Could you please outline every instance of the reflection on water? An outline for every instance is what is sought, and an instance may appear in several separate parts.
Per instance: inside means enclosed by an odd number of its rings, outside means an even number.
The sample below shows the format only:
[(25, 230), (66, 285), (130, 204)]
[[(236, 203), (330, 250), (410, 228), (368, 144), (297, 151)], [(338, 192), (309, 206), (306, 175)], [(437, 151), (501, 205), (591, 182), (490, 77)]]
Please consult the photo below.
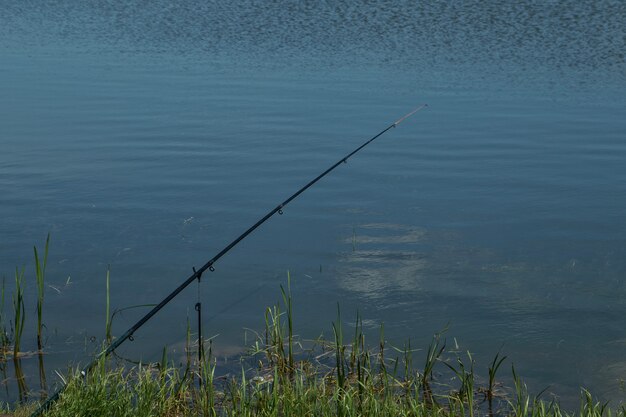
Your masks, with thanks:
[(25, 376), (22, 369), (21, 363), (21, 359), (18, 357), (14, 357), (13, 360), (16, 380), (18, 389), (19, 396), (19, 400), (22, 404), (26, 401), (29, 390), (26, 384)]
[[(505, 344), (507, 353), (516, 355), (515, 366), (530, 367), (528, 379), (532, 385), (541, 381), (566, 404), (574, 404), (577, 393), (568, 389), (563, 377), (572, 370), (583, 386), (596, 383), (593, 376), (597, 371), (605, 375), (607, 398), (619, 398), (623, 393), (623, 376), (619, 375), (621, 362), (604, 361), (593, 355), (597, 349), (618, 354), (623, 350), (623, 337), (612, 342), (608, 334), (623, 335), (616, 327), (623, 310), (623, 294), (624, 280), (608, 279), (612, 273), (608, 259), (587, 259), (588, 265), (581, 265), (579, 260), (573, 259), (560, 263), (531, 260), (504, 260), (501, 251), (468, 247), (462, 236), (395, 224), (367, 224), (353, 228), (353, 236), (343, 240), (352, 250), (343, 253), (338, 274), (340, 286), (349, 292), (358, 294), (365, 304), (367, 315), (384, 312), (386, 330), (404, 329), (405, 338), (415, 340), (414, 329), (421, 328), (436, 331), (450, 325), (450, 334), (466, 349), (473, 349), (480, 341), (491, 340), (492, 356), (498, 342)], [(549, 375), (536, 370), (544, 361), (555, 361), (569, 367)], [(597, 288), (590, 289), (588, 280), (591, 275), (598, 275)], [(370, 322), (370, 328), (376, 329), (380, 322)], [(580, 354), (595, 357), (582, 360)]]
[[(354, 233), (351, 239), (345, 242), (353, 244), (353, 251), (345, 254), (339, 259), (343, 264), (338, 274), (341, 278), (340, 285), (347, 290), (359, 293), (363, 298), (386, 298), (391, 287), (407, 291), (420, 292), (420, 282), (428, 268), (427, 261), (419, 251), (407, 251), (405, 245), (418, 243), (426, 238), (426, 233), (422, 230), (396, 224), (366, 224), (360, 226)], [(373, 249), (390, 246), (390, 249)], [(397, 250), (393, 250), (393, 245), (399, 245)]]
[(359, 230), (365, 230), (366, 234), (370, 230), (374, 232), (393, 232), (397, 231), (398, 235), (374, 235), (360, 234), (354, 237), (355, 244), (372, 243), (416, 243), (425, 236), (425, 231), (397, 224), (365, 224), (359, 226)]

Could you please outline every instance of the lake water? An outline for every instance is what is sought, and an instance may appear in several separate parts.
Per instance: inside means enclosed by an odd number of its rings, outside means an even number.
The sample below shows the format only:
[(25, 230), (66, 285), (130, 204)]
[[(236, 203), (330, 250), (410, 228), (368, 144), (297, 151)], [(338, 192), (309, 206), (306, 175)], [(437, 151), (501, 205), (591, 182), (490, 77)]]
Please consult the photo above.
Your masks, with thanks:
[[(121, 356), (157, 360), (164, 345), (180, 352), (188, 317), (195, 327), (194, 303), (203, 300), (204, 332), (224, 354), (236, 352), (263, 326), (264, 308), (278, 301), (289, 270), (295, 306), (295, 325), (301, 338), (331, 337), (338, 302), (347, 327), (360, 311), (374, 346), (382, 322), (388, 343), (426, 348), (433, 333), (448, 325), (447, 340), (473, 352), (481, 376), (499, 348), (509, 357), (501, 374), (509, 386), (511, 362), (535, 394), (547, 387), (567, 404), (574, 404), (581, 385), (615, 405), (626, 397), (626, 210), (626, 3), (619, 1), (312, 2), (118, 1), (5, 1), (0, 9), (0, 271), (6, 278), (5, 320), (9, 320), (15, 266), (26, 266), (27, 326), (23, 350), (34, 350), (35, 291), (32, 246), (42, 248), (48, 231), (51, 237), (44, 315), (47, 338), (46, 373), (88, 359), (104, 335), (106, 269), (110, 264), (112, 309), (157, 302), (266, 212), (347, 153), (421, 103), (430, 105), (384, 135), (297, 199), (219, 261), (200, 286), (192, 285), (119, 349)], [(147, 310), (137, 307), (116, 316), (113, 333), (119, 335)], [(31, 388), (37, 388), (35, 359), (23, 361)], [(15, 386), (8, 384), (2, 399), (15, 399)]]

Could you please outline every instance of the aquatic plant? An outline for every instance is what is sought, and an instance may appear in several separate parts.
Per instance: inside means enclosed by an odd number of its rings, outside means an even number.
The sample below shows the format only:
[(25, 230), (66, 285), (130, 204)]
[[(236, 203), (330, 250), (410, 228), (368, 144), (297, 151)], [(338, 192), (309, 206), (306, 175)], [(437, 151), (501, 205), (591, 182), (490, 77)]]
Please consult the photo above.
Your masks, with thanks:
[(106, 273), (106, 284), (105, 307), (105, 339), (106, 343), (110, 345), (112, 341), (112, 335), (111, 331), (112, 327), (112, 320), (113, 318), (110, 312), (110, 266), (108, 266)]
[(498, 351), (488, 369), (489, 380), (488, 387), (485, 392), (488, 403), (489, 415), (493, 417), (493, 401), (495, 397), (496, 382), (495, 378), (498, 370), (504, 361), (508, 356), (500, 356), (501, 352)]
[(2, 286), (0, 290), (0, 353), (4, 359), (7, 353), (10, 348), (11, 343), (11, 339), (8, 332), (7, 327), (4, 308), (5, 302), (5, 282), (7, 278), (3, 277), (2, 282)]
[(474, 370), (474, 360), (470, 352), (468, 350), (467, 355), (469, 362), (469, 368), (465, 363), (461, 357), (457, 355), (457, 367), (453, 366), (446, 362), (443, 363), (453, 371), (460, 383), (460, 386), (456, 392), (455, 395), (450, 398), (452, 401), (457, 400), (462, 415), (465, 415), (465, 406), (467, 406), (467, 413), (469, 417), (473, 417), (475, 412), (474, 397), (475, 393), (474, 386), (475, 377)]
[(281, 284), (280, 288), (284, 305), (285, 305), (287, 317), (287, 347), (288, 351), (286, 363), (290, 374), (292, 373), (294, 366), (293, 339), (293, 322), (292, 307), (291, 284), (291, 278), (290, 273), (291, 272), (287, 271), (287, 291)]
[(33, 246), (35, 262), (35, 272), (37, 288), (37, 345), (40, 352), (43, 348), (42, 331), (43, 324), (42, 320), (43, 312), (45, 269), (46, 270), (48, 255), (50, 238), (50, 234), (48, 234), (46, 240), (44, 251), (43, 263), (40, 260), (36, 246)]
[(422, 389), (424, 403), (430, 406), (436, 405), (430, 381), (433, 379), (433, 372), (435, 364), (438, 362), (444, 352), (446, 345), (445, 341), (441, 342), (442, 331), (434, 335), (428, 349), (424, 366), (420, 381)]
[(45, 274), (49, 250), (50, 234), (48, 234), (46, 240), (43, 261), (40, 261), (36, 246), (33, 247), (35, 264), (35, 272), (37, 291), (37, 331), (38, 365), (39, 375), (42, 397), (45, 398), (47, 390), (46, 376), (43, 355), (43, 306), (45, 290), (44, 284), (45, 280)]
[(24, 297), (23, 279), (24, 277), (24, 267), (20, 271), (16, 266), (15, 275), (15, 287), (13, 297), (13, 310), (14, 314), (13, 327), (13, 357), (17, 358), (20, 352), (21, 340), (23, 334), (25, 318)]

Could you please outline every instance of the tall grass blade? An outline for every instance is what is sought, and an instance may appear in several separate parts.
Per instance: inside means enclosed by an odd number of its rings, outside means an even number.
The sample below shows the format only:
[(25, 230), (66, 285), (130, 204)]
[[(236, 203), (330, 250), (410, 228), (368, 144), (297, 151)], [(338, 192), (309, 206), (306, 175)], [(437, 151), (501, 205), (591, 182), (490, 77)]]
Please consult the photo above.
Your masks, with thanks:
[(287, 319), (287, 328), (288, 332), (287, 337), (288, 357), (287, 364), (289, 376), (292, 377), (294, 369), (293, 337), (293, 315), (292, 311), (291, 280), (290, 273), (291, 272), (287, 271), (287, 288), (286, 292), (282, 284), (280, 287), (284, 304), (286, 309)]
[(498, 351), (491, 363), (488, 369), (489, 380), (489, 384), (486, 393), (488, 404), (488, 412), (490, 417), (493, 417), (494, 414), (493, 409), (493, 402), (495, 391), (496, 385), (496, 381), (495, 377), (498, 370), (504, 361), (508, 357), (504, 356), (500, 356), (501, 352)]
[(343, 343), (343, 333), (341, 319), (340, 308), (338, 304), (337, 309), (337, 322), (332, 324), (334, 334), (335, 342), (336, 367), (337, 381), (337, 387), (340, 389), (344, 387), (345, 382), (346, 378), (345, 359), (345, 347)]
[(20, 270), (16, 267), (15, 276), (15, 291), (13, 297), (14, 318), (13, 353), (14, 358), (17, 358), (20, 352), (21, 342), (24, 327), (25, 317), (23, 280), (24, 274), (24, 269)]
[(4, 307), (5, 305), (5, 287), (6, 277), (3, 276), (0, 297), (0, 353), (5, 361), (6, 360), (6, 356), (10, 347), (11, 341), (7, 329)]
[(105, 338), (107, 345), (110, 345), (112, 341), (112, 331), (111, 333), (112, 325), (112, 317), (110, 313), (110, 265), (108, 265), (106, 273), (106, 295), (105, 328)]
[(36, 246), (33, 247), (35, 260), (35, 268), (37, 288), (37, 345), (39, 350), (43, 350), (42, 329), (43, 325), (42, 316), (44, 297), (44, 289), (45, 272), (47, 264), (48, 254), (49, 250), (50, 234), (48, 234), (46, 239), (43, 262), (40, 261)]
[(25, 318), (24, 295), (23, 281), (24, 275), (24, 267), (21, 271), (16, 267), (15, 276), (15, 291), (13, 296), (14, 318), (14, 336), (13, 357), (14, 367), (18, 388), (20, 402), (24, 402), (28, 391), (25, 381), (24, 374), (22, 370), (20, 357), (21, 353), (21, 339), (23, 334)]
[(435, 405), (433, 393), (430, 382), (433, 378), (433, 370), (435, 365), (439, 360), (445, 349), (446, 343), (441, 341), (441, 335), (447, 330), (445, 329), (440, 332), (435, 334), (429, 346), (427, 353), (422, 377), (421, 378), (421, 382), (423, 394), (423, 399), (426, 404), (430, 406)]
[(45, 244), (43, 262), (40, 261), (38, 251), (36, 246), (33, 246), (35, 262), (35, 271), (37, 291), (37, 327), (38, 367), (39, 377), (42, 395), (42, 399), (45, 399), (47, 390), (46, 377), (43, 356), (43, 307), (45, 291), (45, 274), (49, 250), (50, 234), (48, 233)]

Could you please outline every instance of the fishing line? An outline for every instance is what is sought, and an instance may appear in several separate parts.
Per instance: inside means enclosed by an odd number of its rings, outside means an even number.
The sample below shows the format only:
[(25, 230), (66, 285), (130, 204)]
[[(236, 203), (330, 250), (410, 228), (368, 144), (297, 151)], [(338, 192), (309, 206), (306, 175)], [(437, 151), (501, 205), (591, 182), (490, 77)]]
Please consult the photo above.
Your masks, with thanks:
[[(237, 245), (241, 241), (277, 213), (283, 214), (283, 208), (305, 191), (336, 168), (369, 144), (417, 112), (427, 107), (427, 104), (423, 104), (400, 118), (352, 151), (309, 182), (261, 218), (235, 239), (201, 267), (199, 269), (193, 268), (193, 274), (189, 277), (139, 320), (121, 336), (112, 343), (109, 347), (99, 354), (88, 364), (83, 369), (82, 373), (86, 375), (89, 370), (94, 367), (99, 360), (107, 356), (128, 339), (132, 340), (133, 334), (174, 298), (183, 290), (194, 281), (200, 280), (202, 275), (206, 270), (215, 271), (214, 264), (222, 257)], [(61, 388), (44, 402), (36, 411), (31, 414), (31, 417), (37, 417), (46, 410), (55, 402), (59, 399), (60, 395), (66, 387), (65, 383)]]
[(217, 318), (218, 318), (223, 314), (227, 312), (235, 306), (245, 301), (254, 295), (258, 294), (259, 290), (260, 290), (267, 286), (267, 283), (259, 285), (249, 292), (241, 296), (241, 297), (230, 303), (221, 309), (217, 311), (212, 315), (203, 321), (205, 324), (211, 322)]

